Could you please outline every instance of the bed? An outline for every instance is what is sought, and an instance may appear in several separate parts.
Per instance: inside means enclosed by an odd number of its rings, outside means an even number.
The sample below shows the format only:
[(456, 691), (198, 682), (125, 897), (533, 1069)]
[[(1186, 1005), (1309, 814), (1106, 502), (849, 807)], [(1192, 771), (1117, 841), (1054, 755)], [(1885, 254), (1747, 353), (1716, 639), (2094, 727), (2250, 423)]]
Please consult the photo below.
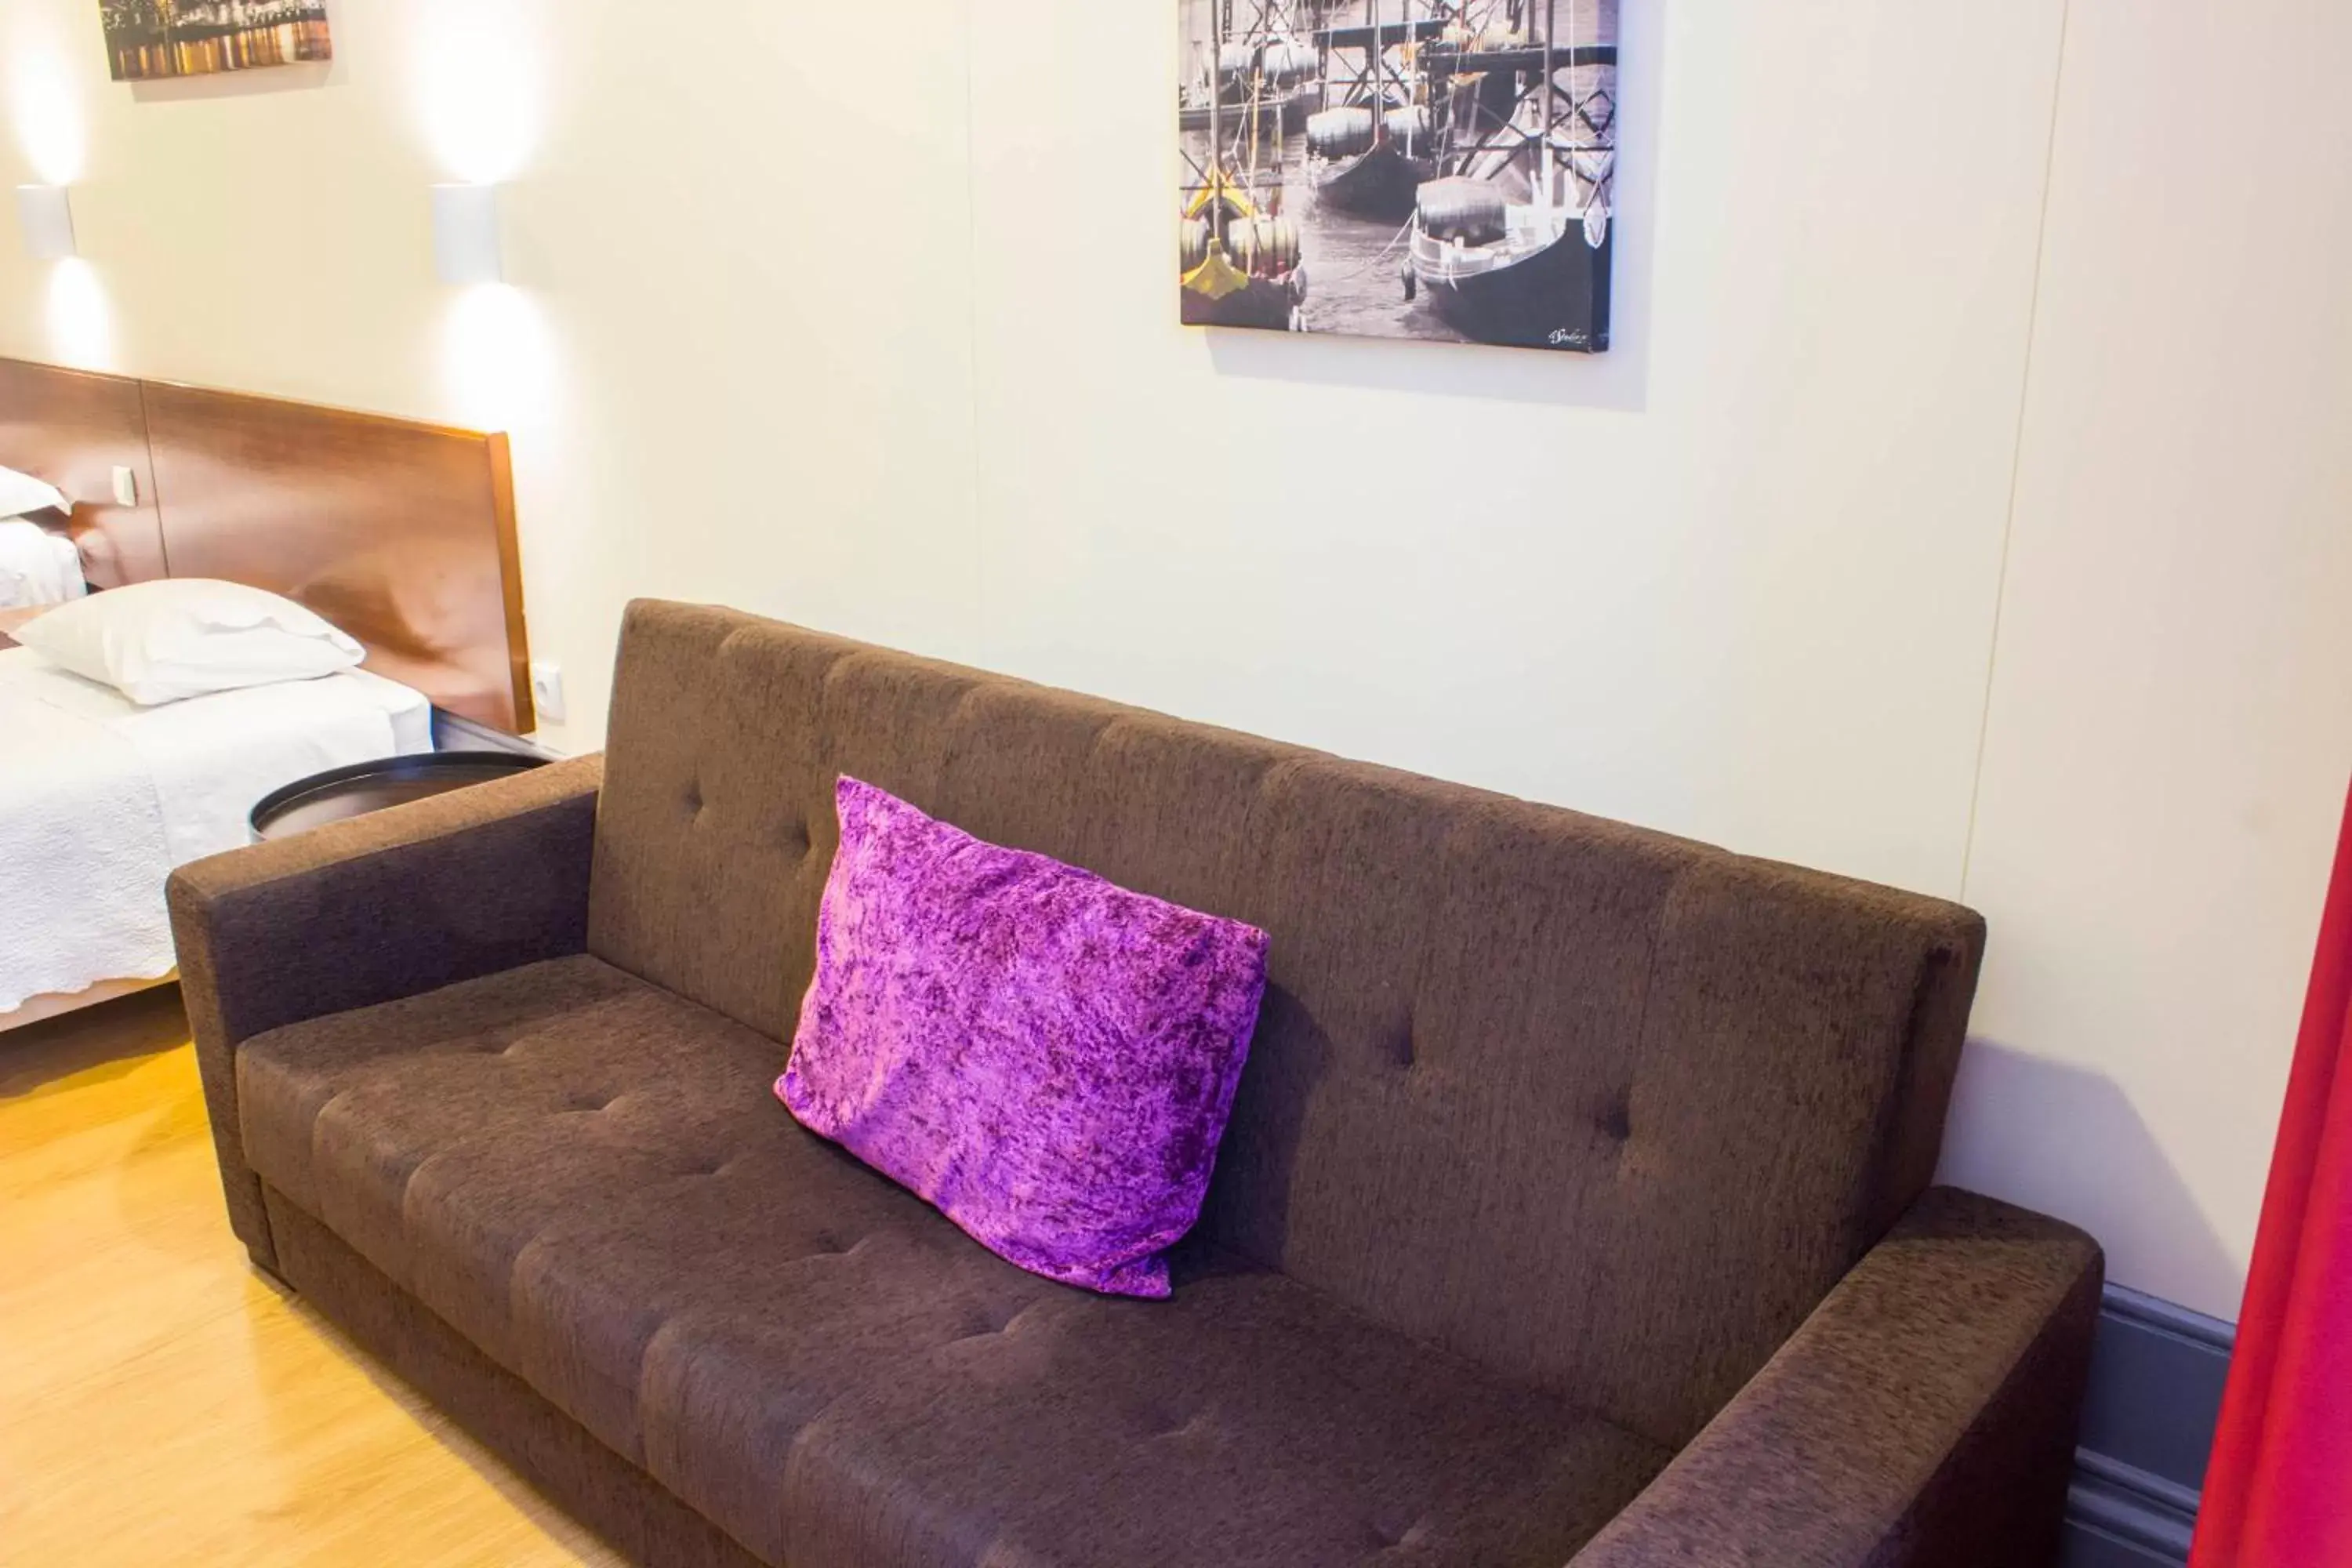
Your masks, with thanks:
[(0, 767), (0, 868), (5, 868), (5, 894), (0, 894), (0, 1028), (35, 1021), (86, 1002), (94, 987), (106, 997), (172, 976), (174, 962), (161, 892), (171, 868), (247, 842), (247, 812), (270, 789), (330, 767), (432, 749), (431, 701), (421, 692), (363, 669), (141, 708), (111, 689), (56, 668), (28, 649), (0, 648), (0, 735), (5, 735), (6, 763)]
[(76, 503), (69, 514), (41, 520), (79, 548), (89, 585), (100, 591), (169, 576), (243, 582), (300, 602), (359, 640), (368, 656), (358, 670), (140, 708), (111, 689), (62, 671), (6, 636), (36, 612), (0, 612), (0, 1033), (171, 979), (173, 963), (162, 889), (172, 867), (246, 842), (247, 812), (269, 790), (329, 767), (433, 749), (436, 720), (458, 719), (478, 733), (524, 734), (531, 722), (508, 457), (503, 437), (259, 398), (0, 360), (0, 464), (55, 483)]

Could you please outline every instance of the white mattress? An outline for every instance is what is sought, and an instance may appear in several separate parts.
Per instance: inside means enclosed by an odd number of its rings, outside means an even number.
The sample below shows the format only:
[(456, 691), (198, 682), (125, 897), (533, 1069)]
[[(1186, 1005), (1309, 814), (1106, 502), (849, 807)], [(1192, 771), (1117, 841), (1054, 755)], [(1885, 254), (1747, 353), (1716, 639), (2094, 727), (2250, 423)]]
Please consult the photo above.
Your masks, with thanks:
[(320, 771), (381, 757), (431, 750), (431, 705), (420, 692), (363, 671), (225, 693), (142, 710), (111, 689), (65, 673), (27, 649), (0, 649), (0, 1020), (33, 998), (80, 992), (98, 983), (158, 978), (173, 967), (163, 885), (172, 867), (247, 843), (249, 809), (264, 794)]

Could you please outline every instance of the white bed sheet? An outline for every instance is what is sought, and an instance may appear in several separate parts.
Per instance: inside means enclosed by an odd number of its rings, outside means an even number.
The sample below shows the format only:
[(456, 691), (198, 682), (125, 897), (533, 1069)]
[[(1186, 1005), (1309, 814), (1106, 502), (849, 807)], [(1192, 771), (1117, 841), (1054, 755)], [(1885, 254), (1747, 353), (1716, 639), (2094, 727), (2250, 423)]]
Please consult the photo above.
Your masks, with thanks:
[(171, 868), (247, 842), (247, 813), (264, 794), (316, 772), (384, 756), (431, 750), (431, 705), (420, 692), (363, 671), (235, 691), (142, 710), (110, 689), (61, 671), (27, 649), (0, 649), (0, 1021), (33, 998), (80, 992), (101, 982), (160, 978), (173, 967), (163, 888)]

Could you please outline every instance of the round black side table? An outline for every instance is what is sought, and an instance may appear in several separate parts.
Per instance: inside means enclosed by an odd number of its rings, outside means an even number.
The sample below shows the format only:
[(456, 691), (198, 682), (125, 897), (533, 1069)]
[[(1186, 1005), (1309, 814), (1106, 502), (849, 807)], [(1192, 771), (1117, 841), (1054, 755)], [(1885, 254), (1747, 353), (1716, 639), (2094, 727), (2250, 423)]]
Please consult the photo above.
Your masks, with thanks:
[(256, 842), (286, 838), (318, 826), (544, 766), (544, 759), (505, 752), (478, 751), (427, 753), (373, 761), (331, 770), (291, 784), (265, 796), (252, 810), (248, 822)]

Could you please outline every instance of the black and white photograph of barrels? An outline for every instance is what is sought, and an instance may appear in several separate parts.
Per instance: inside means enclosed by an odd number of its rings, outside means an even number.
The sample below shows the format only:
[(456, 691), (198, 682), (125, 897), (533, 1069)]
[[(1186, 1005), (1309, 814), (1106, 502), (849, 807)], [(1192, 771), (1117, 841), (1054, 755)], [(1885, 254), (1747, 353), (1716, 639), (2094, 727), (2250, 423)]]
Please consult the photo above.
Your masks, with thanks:
[(1180, 0), (1180, 300), (1185, 324), (1473, 342), (1591, 353), (1609, 347), (1612, 201), (1615, 168), (1617, 0)]
[(331, 59), (332, 50), (330, 25), (323, 0), (100, 0), (113, 79), (133, 81), (210, 74)]

